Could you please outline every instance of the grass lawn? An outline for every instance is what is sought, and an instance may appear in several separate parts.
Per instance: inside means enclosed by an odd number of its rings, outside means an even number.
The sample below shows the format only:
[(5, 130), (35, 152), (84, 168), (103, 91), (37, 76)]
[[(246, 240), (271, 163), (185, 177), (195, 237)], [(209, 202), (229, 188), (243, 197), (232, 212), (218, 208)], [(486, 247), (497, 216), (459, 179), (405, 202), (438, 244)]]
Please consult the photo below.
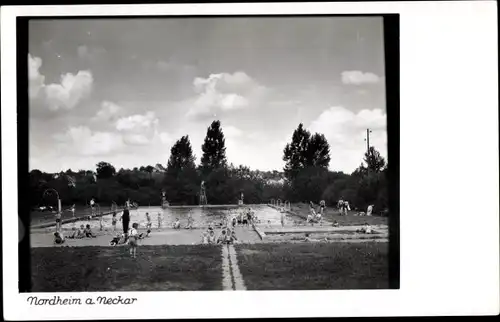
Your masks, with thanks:
[(32, 292), (55, 292), (118, 291), (147, 291), (222, 290), (222, 282), (221, 253), (220, 247), (212, 246), (139, 246), (136, 260), (131, 258), (126, 247), (77, 247), (31, 248)]
[(248, 290), (307, 290), (330, 289), (383, 289), (389, 287), (388, 274), (388, 248), (387, 243), (329, 243), (293, 244), (282, 243), (275, 244), (236, 245), (240, 270)]
[[(366, 222), (370, 225), (388, 225), (388, 218), (379, 216), (355, 216), (353, 215), (359, 212), (353, 211), (348, 211), (348, 216), (340, 216), (338, 210), (332, 207), (326, 207), (325, 211), (324, 218), (325, 219), (332, 222), (335, 220), (342, 226), (362, 225)], [(302, 203), (297, 204), (292, 204), (290, 210), (306, 218), (309, 213), (309, 205)]]

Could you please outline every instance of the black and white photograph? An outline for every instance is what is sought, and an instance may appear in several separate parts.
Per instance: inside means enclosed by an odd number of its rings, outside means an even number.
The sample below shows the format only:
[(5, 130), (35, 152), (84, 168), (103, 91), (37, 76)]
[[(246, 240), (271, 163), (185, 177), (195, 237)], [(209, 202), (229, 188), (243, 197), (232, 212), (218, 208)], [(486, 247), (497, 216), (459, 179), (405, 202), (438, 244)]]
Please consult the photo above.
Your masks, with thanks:
[[(386, 312), (383, 298), (400, 314), (399, 294), (431, 283), (427, 276), (451, 283), (439, 275), (435, 258), (423, 261), (412, 255), (430, 255), (423, 246), (443, 251), (443, 259), (457, 252), (447, 250), (454, 237), (442, 237), (442, 246), (425, 236), (462, 231), (436, 228), (440, 218), (435, 212), (458, 214), (441, 207), (455, 207), (448, 199), (452, 189), (435, 180), (443, 180), (457, 188), (442, 156), (459, 142), (426, 136), (440, 121), (432, 119), (444, 113), (401, 97), (410, 78), (400, 70), (411, 65), (415, 73), (420, 60), (400, 62), (400, 44), (411, 38), (400, 36), (401, 15), (393, 10), (374, 12), (321, 11), (257, 14), (252, 8), (219, 14), (211, 5), (186, 5), (191, 11), (168, 5), (146, 14), (152, 6), (130, 6), (115, 15), (97, 6), (65, 13), (46, 10), (41, 14), (12, 18), (2, 9), (2, 94), (7, 93), (4, 71), (15, 70), (13, 104), (9, 109), (15, 113), (14, 150), (2, 151), (2, 164), (11, 153), (17, 154), (10, 190), (2, 169), (2, 188), (16, 193), (7, 199), (18, 213), (18, 235), (18, 247), (11, 268), (4, 267), (4, 281), (11, 276), (24, 305), (35, 313), (45, 308), (63, 310), (51, 317), (97, 308), (102, 318), (133, 317), (145, 310), (154, 318), (204, 317), (195, 311), (211, 307), (206, 298), (245, 310), (262, 306), (260, 315), (271, 317), (271, 307), (291, 315), (304, 295), (302, 309), (331, 304), (339, 310), (331, 316), (348, 316), (347, 309), (367, 305), (365, 312)], [(425, 123), (417, 116), (419, 138), (399, 144), (412, 119), (402, 112), (425, 114)], [(476, 246), (461, 246), (464, 262), (479, 263)], [(12, 52), (4, 44), (5, 25), (17, 26)], [(406, 187), (400, 191), (400, 150), (406, 152)], [(404, 283), (399, 278), (419, 264), (422, 278)], [(433, 90), (420, 91), (427, 101), (439, 90), (433, 84)], [(229, 311), (205, 316), (239, 317)], [(403, 251), (399, 240), (410, 246), (420, 251)], [(431, 140), (442, 146), (427, 153)], [(327, 316), (325, 308), (310, 316)], [(400, 200), (405, 202), (400, 221)], [(487, 207), (486, 199), (473, 199)], [(2, 99), (2, 119), (7, 102)], [(464, 226), (477, 224), (459, 220)], [(180, 309), (180, 302), (191, 303)], [(458, 112), (451, 119), (459, 121)], [(240, 317), (256, 315), (248, 312)]]
[(387, 126), (383, 16), (124, 18), (34, 19), (29, 21), (29, 51), (27, 59), (29, 83), (29, 213), (31, 252), (31, 292), (150, 291), (367, 289), (389, 289), (389, 224)]

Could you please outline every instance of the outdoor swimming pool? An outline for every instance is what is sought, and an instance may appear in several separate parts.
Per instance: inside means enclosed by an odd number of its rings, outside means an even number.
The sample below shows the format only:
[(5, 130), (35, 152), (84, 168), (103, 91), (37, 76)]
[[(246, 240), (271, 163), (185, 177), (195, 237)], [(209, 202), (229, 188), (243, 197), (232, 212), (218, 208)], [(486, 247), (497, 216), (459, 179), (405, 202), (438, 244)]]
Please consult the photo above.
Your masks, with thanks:
[[(224, 215), (233, 216), (245, 211), (250, 207), (260, 221), (259, 225), (281, 225), (281, 216), (280, 212), (266, 205), (250, 205), (236, 208), (234, 206), (226, 207), (222, 206), (218, 207), (203, 208), (198, 206), (179, 208), (174, 207), (163, 209), (160, 207), (142, 207), (130, 210), (130, 224), (134, 223), (138, 223), (140, 228), (145, 228), (147, 222), (146, 213), (151, 214), (152, 228), (158, 228), (158, 215), (160, 216), (163, 228), (170, 227), (177, 217), (180, 221), (182, 226), (186, 225), (190, 213), (194, 221), (193, 227), (206, 227), (210, 222), (219, 223)], [(64, 224), (60, 227), (65, 230), (80, 226), (89, 224), (91, 228), (96, 229), (100, 228), (99, 218), (96, 217), (90, 220), (83, 220)], [(112, 215), (106, 215), (102, 217), (102, 224), (104, 229), (108, 229), (112, 227)], [(288, 213), (286, 219), (286, 224), (290, 224), (295, 220), (300, 220), (300, 218), (292, 218)], [(121, 210), (117, 215), (118, 221), (122, 214)], [(117, 227), (121, 227), (121, 222), (117, 221)]]

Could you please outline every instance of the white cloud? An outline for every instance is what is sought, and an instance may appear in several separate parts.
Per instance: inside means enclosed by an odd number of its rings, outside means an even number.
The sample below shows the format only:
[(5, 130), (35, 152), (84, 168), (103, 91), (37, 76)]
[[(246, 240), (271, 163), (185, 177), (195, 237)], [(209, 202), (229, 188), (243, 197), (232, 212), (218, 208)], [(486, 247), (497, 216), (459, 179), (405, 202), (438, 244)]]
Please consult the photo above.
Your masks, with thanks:
[(308, 129), (312, 132), (316, 132), (324, 134), (330, 144), (331, 154), (330, 168), (333, 170), (338, 170), (350, 173), (361, 164), (367, 147), (365, 139), (367, 128), (371, 129), (370, 140), (370, 146), (374, 146), (386, 159), (387, 153), (387, 135), (386, 126), (387, 118), (386, 113), (379, 109), (371, 110), (365, 110), (355, 113), (339, 106), (334, 106), (320, 114), (318, 118), (311, 123)]
[(212, 115), (218, 112), (236, 110), (248, 108), (259, 101), (266, 90), (265, 88), (243, 72), (237, 72), (233, 74), (226, 73), (212, 74), (207, 78), (196, 77), (193, 82), (194, 88), (198, 95), (195, 99), (195, 103), (188, 112), (188, 116), (201, 116)]
[(72, 109), (83, 99), (89, 96), (92, 88), (93, 78), (91, 71), (80, 71), (75, 75), (69, 73), (62, 75), (60, 84), (50, 84), (45, 87), (46, 98), (50, 109), (54, 111), (61, 109)]
[[(116, 129), (122, 134), (124, 142), (129, 145), (147, 145), (154, 141), (157, 137), (161, 142), (161, 135), (158, 131), (159, 120), (154, 113), (150, 111), (145, 114), (138, 114), (120, 118), (116, 122)], [(165, 133), (163, 138), (166, 139)]]
[(61, 76), (61, 83), (57, 84), (45, 84), (45, 76), (41, 74), (39, 70), (42, 64), (42, 60), (38, 57), (34, 57), (28, 53), (29, 95), (30, 99), (36, 99), (43, 100), (50, 110), (55, 111), (62, 109), (73, 109), (80, 101), (89, 96), (92, 88), (93, 78), (91, 71), (79, 71), (75, 76), (71, 73), (66, 73)]
[(38, 57), (34, 57), (30, 54), (28, 54), (28, 67), (29, 89), (29, 98), (36, 98), (41, 90), (44, 86), (45, 76), (41, 75), (39, 71), (42, 64), (42, 60)]
[(120, 134), (109, 132), (92, 132), (88, 127), (82, 126), (70, 127), (64, 134), (55, 134), (54, 139), (59, 143), (61, 148), (67, 150), (67, 153), (73, 155), (93, 156), (100, 155), (106, 155), (118, 151), (124, 147), (124, 142)]
[(365, 73), (361, 71), (344, 71), (341, 75), (343, 83), (352, 85), (371, 84), (378, 83), (381, 79), (381, 77), (380, 77), (375, 74), (367, 72)]
[(112, 102), (108, 101), (103, 101), (101, 104), (101, 109), (99, 110), (94, 118), (95, 120), (104, 121), (110, 121), (114, 119), (123, 109), (118, 105)]
[(159, 121), (154, 112), (150, 111), (143, 115), (138, 114), (121, 118), (116, 122), (116, 129), (120, 131), (139, 131), (147, 129), (152, 127), (158, 125)]

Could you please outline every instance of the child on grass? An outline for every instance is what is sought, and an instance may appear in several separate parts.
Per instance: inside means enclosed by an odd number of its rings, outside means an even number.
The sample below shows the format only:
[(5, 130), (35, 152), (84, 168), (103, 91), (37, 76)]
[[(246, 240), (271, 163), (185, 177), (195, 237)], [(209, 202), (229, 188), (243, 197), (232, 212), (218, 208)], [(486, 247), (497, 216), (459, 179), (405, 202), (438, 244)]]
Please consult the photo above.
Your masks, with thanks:
[(98, 236), (94, 235), (91, 229), (90, 224), (87, 224), (83, 232), (84, 233), (84, 237), (90, 238), (94, 238)]
[(65, 240), (64, 236), (62, 232), (56, 231), (54, 234), (54, 243), (57, 244), (62, 244), (66, 241)]
[(208, 244), (215, 244), (217, 242), (215, 234), (215, 232), (213, 229), (208, 231), (208, 239), (207, 237)]
[(69, 236), (66, 238), (73, 239), (79, 239), (84, 237), (85, 236), (84, 231), (84, 226), (83, 224), (77, 229), (76, 230), (74, 226), (73, 229), (73, 233)]
[(133, 223), (128, 233), (128, 239), (129, 237), (128, 243), (130, 247), (130, 255), (134, 258), (136, 258), (136, 254), (138, 245), (138, 240), (139, 238), (137, 230), (138, 226), (138, 224), (137, 223)]

